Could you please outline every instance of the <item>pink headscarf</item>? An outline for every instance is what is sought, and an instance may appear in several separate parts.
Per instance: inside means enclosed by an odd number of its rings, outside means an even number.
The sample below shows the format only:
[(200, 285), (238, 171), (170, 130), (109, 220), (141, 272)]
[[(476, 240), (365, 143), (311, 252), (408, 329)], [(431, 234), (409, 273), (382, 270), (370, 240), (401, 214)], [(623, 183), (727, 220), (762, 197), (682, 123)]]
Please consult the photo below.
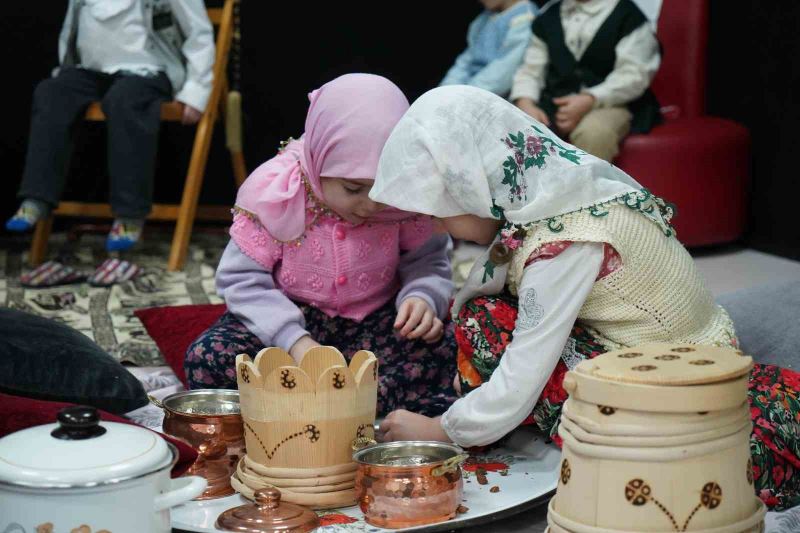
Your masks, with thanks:
[[(394, 127), (409, 107), (408, 101), (399, 88), (386, 78), (369, 74), (348, 74), (335, 79), (309, 94), (310, 104), (305, 124), (305, 132), (301, 140), (291, 142), (282, 153), (258, 167), (240, 187), (235, 205), (255, 214), (261, 223), (274, 238), (283, 241), (299, 238), (305, 230), (306, 198), (301, 173), (305, 174), (316, 197), (324, 202), (321, 185), (321, 176), (355, 179), (374, 179), (382, 149)], [(388, 207), (376, 215), (373, 220), (400, 220), (413, 214)]]

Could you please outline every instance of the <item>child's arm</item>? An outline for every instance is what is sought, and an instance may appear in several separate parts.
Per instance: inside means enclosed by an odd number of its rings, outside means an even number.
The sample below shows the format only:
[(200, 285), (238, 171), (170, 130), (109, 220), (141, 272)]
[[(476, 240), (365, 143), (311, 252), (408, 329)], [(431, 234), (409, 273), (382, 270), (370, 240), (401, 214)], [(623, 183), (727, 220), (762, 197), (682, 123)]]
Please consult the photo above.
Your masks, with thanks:
[(545, 82), (545, 71), (549, 58), (548, 48), (545, 42), (533, 33), (526, 51), (522, 65), (518, 68), (514, 76), (509, 100), (526, 113), (546, 126), (550, 126), (550, 120), (546, 113), (538, 106), (538, 101)]
[(595, 107), (607, 107), (624, 105), (634, 100), (642, 95), (650, 85), (653, 78), (658, 70), (660, 63), (659, 45), (649, 22), (645, 22), (641, 26), (619, 41), (615, 49), (616, 59), (613, 71), (599, 84), (583, 90), (596, 98)]
[(53, 77), (57, 76), (66, 58), (67, 51), (69, 46), (69, 38), (73, 24), (72, 20), (75, 15), (75, 0), (70, 0), (68, 3), (67, 9), (59, 36), (58, 45), (58, 66), (54, 68), (51, 74)]
[(271, 273), (266, 271), (264, 267), (243, 253), (232, 239), (225, 249), (216, 272), (217, 293), (224, 298), (229, 311), (235, 315), (266, 347), (277, 346), (289, 352), (294, 345), (309, 335), (305, 328), (304, 316), (298, 307), (276, 287)]
[(208, 17), (203, 0), (169, 0), (173, 15), (185, 38), (182, 48), (183, 54), (186, 61), (187, 76), (183, 86), (179, 88), (175, 87), (177, 100), (201, 112), (205, 110), (210, 93), (213, 80), (213, 67), (215, 56), (215, 50), (213, 29)]
[(473, 76), (467, 83), (472, 86), (482, 88), (501, 96), (507, 96), (511, 90), (515, 75), (522, 62), (531, 39), (531, 22), (534, 16), (528, 13), (517, 17), (512, 21), (504, 40), (500, 56), (491, 62)]
[(471, 78), (469, 67), (473, 63), (472, 50), (472, 45), (474, 36), (478, 29), (484, 22), (485, 15), (481, 14), (470, 23), (467, 34), (467, 47), (462, 53), (458, 55), (453, 65), (440, 83), (440, 86), (467, 84)]
[(559, 359), (581, 307), (591, 291), (603, 261), (603, 245), (599, 243), (575, 243), (553, 259), (537, 261), (526, 268), (519, 289), (519, 312), (513, 338), (488, 382), (482, 385), (454, 403), (441, 419), (442, 427), (452, 441), (463, 446), (485, 445), (496, 441), (518, 426), (531, 412)]
[(516, 104), (519, 99), (528, 100), (535, 104), (539, 101), (540, 95), (545, 83), (545, 72), (549, 59), (549, 52), (546, 43), (534, 33), (525, 52), (523, 61), (515, 73), (509, 99)]

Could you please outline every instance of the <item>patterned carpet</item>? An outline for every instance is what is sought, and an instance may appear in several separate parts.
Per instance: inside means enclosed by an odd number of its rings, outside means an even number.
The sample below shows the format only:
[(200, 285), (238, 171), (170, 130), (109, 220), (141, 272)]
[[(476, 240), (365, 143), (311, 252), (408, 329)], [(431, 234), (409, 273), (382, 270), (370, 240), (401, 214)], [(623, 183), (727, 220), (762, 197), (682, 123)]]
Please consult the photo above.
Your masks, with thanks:
[[(84, 333), (119, 361), (142, 366), (157, 366), (166, 364), (155, 344), (133, 313), (135, 309), (155, 306), (218, 303), (222, 300), (214, 292), (214, 271), (228, 238), (222, 229), (214, 229), (207, 232), (195, 231), (184, 271), (177, 273), (166, 272), (166, 265), (171, 239), (171, 231), (157, 229), (145, 234), (145, 239), (139, 249), (119, 257), (137, 263), (145, 271), (134, 280), (108, 288), (94, 288), (85, 283), (42, 289), (26, 289), (19, 284), (19, 275), (28, 269), (26, 265), (27, 250), (21, 240), (0, 247), (0, 305), (26, 311), (62, 322)], [(90, 272), (108, 256), (103, 247), (105, 235), (83, 235), (77, 243), (68, 242), (65, 234), (56, 234), (51, 239), (51, 259), (61, 257), (63, 263)]]
[[(119, 257), (137, 263), (145, 272), (134, 280), (107, 288), (95, 288), (85, 283), (42, 289), (26, 289), (19, 284), (19, 275), (27, 270), (27, 242), (23, 239), (11, 239), (0, 242), (0, 305), (26, 311), (62, 322), (84, 333), (119, 361), (141, 366), (159, 366), (165, 364), (157, 347), (133, 313), (137, 308), (222, 302), (214, 290), (214, 272), (229, 237), (223, 228), (200, 229), (194, 232), (187, 263), (183, 272), (173, 273), (165, 271), (172, 232), (166, 227), (147, 230), (139, 249)], [(103, 249), (105, 236), (101, 234), (83, 234), (77, 242), (70, 241), (65, 234), (53, 234), (50, 246), (50, 259), (61, 258), (63, 263), (90, 273), (109, 255)], [(453, 257), (454, 280), (458, 288), (462, 284), (480, 247), (463, 245), (456, 248)]]

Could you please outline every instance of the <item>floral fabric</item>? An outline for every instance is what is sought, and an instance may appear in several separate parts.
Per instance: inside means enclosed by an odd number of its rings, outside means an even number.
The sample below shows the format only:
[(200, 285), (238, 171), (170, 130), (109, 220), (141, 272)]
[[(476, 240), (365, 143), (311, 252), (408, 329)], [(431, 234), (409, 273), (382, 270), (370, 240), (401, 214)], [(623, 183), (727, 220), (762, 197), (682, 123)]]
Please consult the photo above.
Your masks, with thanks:
[[(455, 341), (452, 323), (447, 323), (443, 339), (433, 344), (403, 339), (395, 335), (393, 324), (397, 313), (391, 301), (360, 322), (340, 317), (331, 318), (319, 310), (307, 305), (298, 304), (305, 317), (307, 330), (319, 344), (335, 346), (348, 358), (361, 349), (372, 351), (379, 359), (378, 413), (382, 416), (395, 409), (404, 409), (432, 416), (438, 415), (445, 411), (456, 398), (452, 383), (456, 368), (454, 359)], [(246, 353), (253, 356), (266, 346), (233, 315), (227, 311), (220, 319), (192, 343), (187, 351), (184, 365), (190, 388), (236, 388), (235, 359), (237, 354)]]

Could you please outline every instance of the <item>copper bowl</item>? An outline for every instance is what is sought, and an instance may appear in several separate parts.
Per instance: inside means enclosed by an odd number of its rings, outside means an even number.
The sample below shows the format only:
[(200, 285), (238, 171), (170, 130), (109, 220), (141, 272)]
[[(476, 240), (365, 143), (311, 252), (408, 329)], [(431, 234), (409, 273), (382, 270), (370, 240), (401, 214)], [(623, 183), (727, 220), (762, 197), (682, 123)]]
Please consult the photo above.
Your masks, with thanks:
[(197, 450), (199, 454), (198, 458), (185, 475), (202, 475), (208, 482), (207, 490), (195, 500), (213, 499), (234, 494), (235, 490), (231, 487), (230, 478), (235, 471), (238, 461), (245, 453), (245, 443), (242, 417), (240, 413), (239, 392), (235, 390), (218, 389), (202, 389), (176, 393), (168, 396), (161, 401), (150, 399), (164, 410), (163, 430), (165, 434), (181, 439)]
[(445, 521), (454, 517), (462, 501), (463, 481), (460, 465), (468, 456), (457, 445), (430, 441), (399, 441), (368, 446), (355, 452), (353, 458), (358, 464), (355, 487), (360, 507), (368, 523), (383, 528), (406, 528)]

